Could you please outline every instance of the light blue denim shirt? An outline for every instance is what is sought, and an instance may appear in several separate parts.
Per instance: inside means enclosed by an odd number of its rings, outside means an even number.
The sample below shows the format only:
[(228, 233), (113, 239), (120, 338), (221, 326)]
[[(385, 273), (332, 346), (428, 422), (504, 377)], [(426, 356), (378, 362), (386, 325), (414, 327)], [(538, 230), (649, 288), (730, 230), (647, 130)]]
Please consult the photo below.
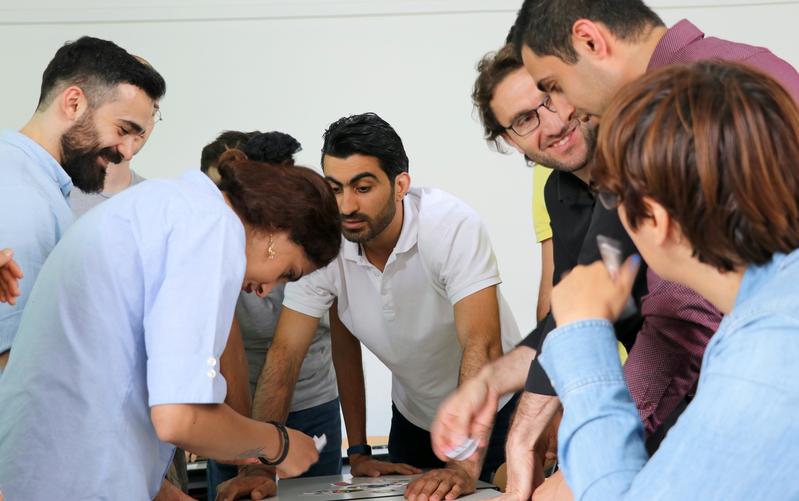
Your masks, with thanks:
[(767, 265), (747, 268), (732, 312), (726, 316), (705, 351), (696, 396), (651, 459), (646, 456), (641, 420), (625, 385), (611, 325), (607, 321), (591, 320), (574, 323), (553, 331), (544, 344), (541, 361), (563, 403), (564, 414), (559, 433), (559, 455), (564, 474), (577, 500), (761, 500), (799, 500), (799, 351), (799, 250), (787, 255), (775, 255)]
[(8, 247), (14, 249), (14, 258), (25, 275), (19, 283), (21, 294), (15, 306), (0, 302), (0, 354), (10, 348), (19, 324), (21, 315), (40, 270), (47, 257), (73, 220), (68, 198), (72, 185), (70, 178), (56, 160), (41, 146), (28, 137), (16, 131), (4, 130), (0, 133), (0, 248)]
[(55, 248), (42, 269), (25, 310), (5, 374), (0, 383), (0, 487), (9, 501), (35, 499), (152, 499), (158, 490), (175, 447), (158, 440), (150, 415), (150, 407), (161, 404), (223, 403), (227, 386), (219, 371), (219, 358), (225, 345), (246, 266), (244, 227), (208, 177), (197, 171), (173, 181), (150, 180), (117, 195), (77, 220)]

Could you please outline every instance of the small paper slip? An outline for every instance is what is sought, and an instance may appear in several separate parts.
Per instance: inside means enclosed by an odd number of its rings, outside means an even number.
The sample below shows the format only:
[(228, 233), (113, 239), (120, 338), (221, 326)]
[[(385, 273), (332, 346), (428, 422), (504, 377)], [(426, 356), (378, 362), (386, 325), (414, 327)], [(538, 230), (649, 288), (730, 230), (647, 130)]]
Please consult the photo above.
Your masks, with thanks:
[(461, 445), (450, 451), (446, 453), (447, 457), (454, 460), (459, 461), (466, 460), (477, 450), (478, 446), (477, 440), (471, 438), (467, 438)]
[(317, 451), (317, 452), (321, 452), (323, 450), (327, 443), (326, 434), (322, 434), (321, 436), (313, 436), (313, 440), (315, 444)]

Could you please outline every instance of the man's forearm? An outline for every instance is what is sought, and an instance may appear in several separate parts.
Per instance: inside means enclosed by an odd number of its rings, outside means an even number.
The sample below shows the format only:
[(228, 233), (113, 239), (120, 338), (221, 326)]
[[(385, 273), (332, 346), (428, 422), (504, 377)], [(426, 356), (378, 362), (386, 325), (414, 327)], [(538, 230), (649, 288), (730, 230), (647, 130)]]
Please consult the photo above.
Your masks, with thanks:
[(253, 403), (253, 418), (259, 421), (272, 421), (285, 422), (288, 416), (295, 386), (299, 376), (302, 360), (296, 361), (281, 348), (274, 346), (268, 350), (266, 363), (259, 378)]
[(473, 377), (490, 362), (502, 356), (502, 347), (500, 325), (498, 293), (496, 286), (491, 286), (470, 295), (460, 300), (454, 307), (455, 327), (459, 342), (463, 348), (463, 352), (459, 374), (461, 383)]
[(282, 422), (287, 419), (295, 387), (303, 361), (319, 324), (319, 318), (309, 316), (285, 307), (281, 310), (271, 348), (267, 352), (266, 361), (259, 377), (253, 402), (253, 418), (262, 421), (272, 420)]
[(241, 415), (249, 417), (251, 413), (251, 399), (249, 385), (249, 373), (247, 360), (244, 349), (241, 333), (237, 319), (234, 317), (227, 343), (224, 351), (220, 359), (220, 369), (227, 383), (227, 394), (224, 402)]
[(524, 392), (518, 402), (508, 437), (508, 447), (519, 445), (523, 447), (528, 447), (532, 450), (544, 431), (560, 408), (560, 403), (557, 397), (541, 395), (528, 392)]
[(536, 311), (536, 320), (540, 322), (546, 315), (549, 311), (550, 307), (550, 299), (553, 286), (554, 265), (553, 248), (553, 240), (550, 238), (541, 242), (541, 275)]
[(522, 389), (525, 384), (530, 364), (535, 358), (537, 351), (527, 346), (520, 345), (510, 352), (488, 364), (480, 371), (480, 376), (499, 397), (510, 393), (514, 393)]
[(349, 445), (365, 444), (367, 440), (366, 431), (366, 417), (365, 388), (360, 341), (352, 335), (340, 321), (334, 304), (330, 311), (332, 357), (336, 371), (339, 394)]

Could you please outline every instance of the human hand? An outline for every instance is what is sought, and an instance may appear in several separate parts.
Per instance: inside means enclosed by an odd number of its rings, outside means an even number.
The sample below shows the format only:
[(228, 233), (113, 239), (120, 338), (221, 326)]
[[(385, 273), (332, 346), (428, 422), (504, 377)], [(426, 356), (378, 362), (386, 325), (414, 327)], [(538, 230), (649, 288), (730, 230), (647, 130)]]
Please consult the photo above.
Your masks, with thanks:
[(352, 476), (369, 477), (378, 477), (384, 475), (392, 474), (409, 475), (421, 473), (422, 470), (407, 464), (386, 462), (375, 459), (370, 455), (354, 454), (349, 457)]
[(449, 464), (444, 468), (429, 471), (407, 485), (404, 495), (410, 501), (430, 501), (453, 500), (460, 496), (474, 492), (476, 481), (462, 466), (454, 462)]
[(451, 459), (447, 454), (460, 447), (469, 437), (477, 441), (478, 450), (487, 447), (499, 403), (499, 397), (479, 373), (478, 375), (466, 381), (440, 405), (430, 431), (433, 451), (443, 462)]
[(159, 491), (153, 499), (153, 501), (196, 501), (195, 498), (190, 497), (170, 481), (165, 479), (162, 483)]
[(307, 471), (309, 467), (318, 461), (319, 455), (314, 442), (311, 437), (297, 430), (286, 428), (289, 439), (289, 448), (287, 457), (279, 464), (276, 467), (278, 475), (282, 478), (288, 478), (297, 476)]
[(240, 469), (238, 475), (234, 478), (221, 483), (217, 488), (216, 501), (232, 501), (241, 497), (248, 497), (254, 500), (259, 500), (276, 495), (277, 491), (274, 468), (258, 464), (260, 465), (248, 465)]
[(14, 305), (16, 304), (16, 298), (20, 295), (19, 280), (23, 278), (23, 274), (18, 264), (13, 259), (13, 251), (10, 249), (3, 249), (0, 253), (0, 302), (4, 302)]
[(611, 275), (603, 262), (599, 261), (587, 266), (576, 266), (554, 288), (551, 295), (552, 312), (558, 327), (582, 320), (593, 319), (606, 319), (614, 322), (621, 313), (631, 292), (640, 261), (640, 257), (634, 254), (626, 260), (615, 279)]

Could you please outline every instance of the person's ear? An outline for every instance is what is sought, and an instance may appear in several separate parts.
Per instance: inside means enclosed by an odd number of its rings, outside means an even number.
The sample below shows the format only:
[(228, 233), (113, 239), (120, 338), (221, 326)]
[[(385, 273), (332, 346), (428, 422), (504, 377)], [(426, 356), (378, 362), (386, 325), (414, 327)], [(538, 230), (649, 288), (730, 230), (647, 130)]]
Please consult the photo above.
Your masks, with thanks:
[(575, 50), (579, 56), (592, 57), (602, 59), (607, 58), (610, 52), (610, 48), (607, 37), (609, 33), (596, 23), (586, 19), (579, 19), (572, 25), (572, 42)]
[(682, 238), (682, 233), (678, 225), (664, 207), (660, 203), (649, 197), (644, 197), (642, 200), (648, 216), (641, 219), (639, 223), (639, 231), (643, 230), (648, 232), (652, 242), (657, 245), (662, 247), (672, 243), (678, 243)]
[(68, 120), (72, 122), (76, 121), (88, 108), (88, 101), (82, 89), (77, 86), (70, 86), (62, 92), (57, 102), (60, 114)]
[(401, 172), (396, 176), (394, 181), (395, 201), (401, 201), (410, 189), (410, 175), (406, 172)]

